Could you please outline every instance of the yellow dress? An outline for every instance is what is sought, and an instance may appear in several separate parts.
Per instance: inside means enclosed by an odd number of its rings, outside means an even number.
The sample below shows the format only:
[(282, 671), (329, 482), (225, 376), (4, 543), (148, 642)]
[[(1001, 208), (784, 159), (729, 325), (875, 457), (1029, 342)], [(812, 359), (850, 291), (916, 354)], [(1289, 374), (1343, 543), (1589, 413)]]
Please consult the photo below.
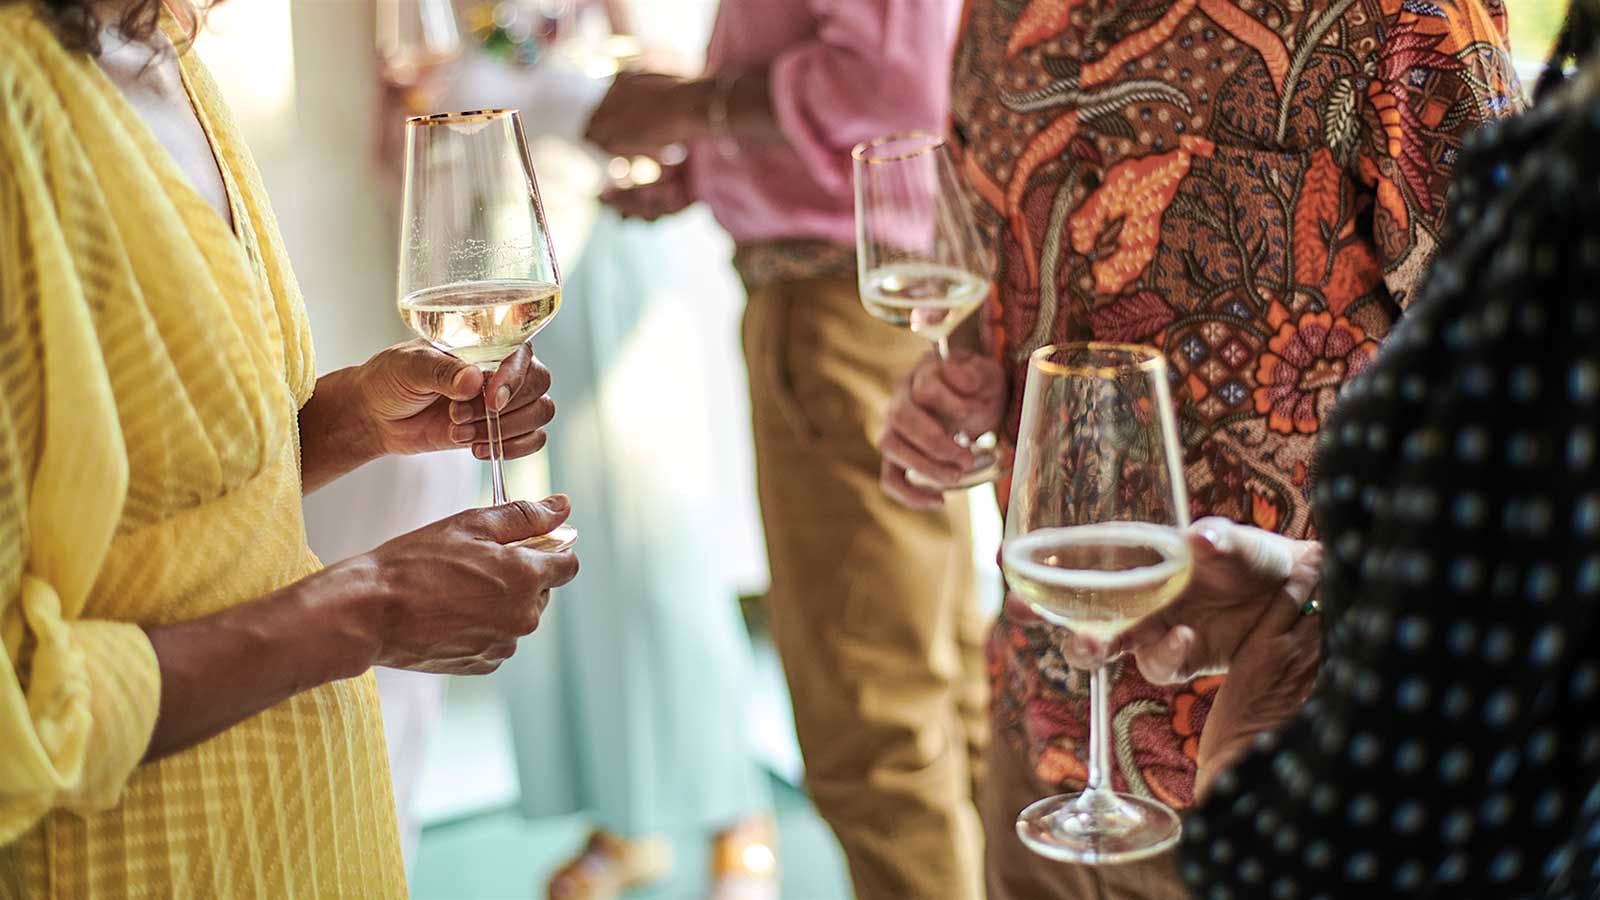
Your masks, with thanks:
[(303, 533), (296, 410), (310, 396), (315, 376), (304, 311), (256, 170), (209, 78), (191, 53), (181, 59), (185, 81), (223, 172), (237, 233), (200, 197), (91, 58), (64, 50), (30, 3), (0, 3), (0, 646), (0, 897), (316, 898), (405, 896), (377, 699), (370, 674), (303, 693), (185, 752), (141, 767), (158, 709), (160, 672), (140, 625), (184, 620), (257, 597), (317, 570)]

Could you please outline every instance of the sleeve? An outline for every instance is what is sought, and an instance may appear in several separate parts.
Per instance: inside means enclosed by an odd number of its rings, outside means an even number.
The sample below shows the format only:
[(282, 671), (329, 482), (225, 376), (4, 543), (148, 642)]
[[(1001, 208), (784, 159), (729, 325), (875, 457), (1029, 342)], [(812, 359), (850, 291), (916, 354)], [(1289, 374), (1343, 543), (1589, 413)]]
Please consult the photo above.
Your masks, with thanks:
[[(115, 405), (83, 287), (89, 275), (77, 270), (52, 188), (82, 189), (81, 173), (55, 170), (66, 157), (48, 142), (54, 110), (28, 98), (22, 56), (4, 45), (14, 38), (0, 30), (0, 386), (0, 598), (0, 800), (0, 844), (9, 843), (53, 808), (92, 810), (114, 805), (126, 780), (142, 758), (155, 725), (160, 695), (159, 669), (149, 640), (137, 624), (83, 618), (81, 614), (111, 541), (127, 489), (127, 463)], [(67, 126), (53, 122), (58, 137)]]
[[(1591, 150), (1600, 134), (1600, 102), (1566, 118), (1561, 145), (1540, 138), (1533, 153), (1502, 154), (1469, 161), (1455, 201), (1474, 225), (1453, 236), (1407, 322), (1392, 337), (1376, 368), (1351, 385), (1326, 433), (1316, 494), (1325, 543), (1326, 659), (1315, 698), (1275, 739), (1223, 774), (1185, 826), (1182, 874), (1199, 896), (1558, 896), (1575, 894), (1600, 845), (1600, 716), (1600, 465), (1595, 455), (1600, 425), (1600, 319), (1592, 299), (1600, 274), (1600, 159)], [(1527, 123), (1496, 136), (1527, 134)]]
[[(1436, 3), (1419, 0), (1383, 6), (1388, 11), (1373, 50), (1365, 61), (1366, 73), (1335, 98), (1359, 107), (1354, 145), (1356, 178), (1375, 198), (1373, 225), (1375, 242), (1389, 291), (1400, 306), (1407, 306), (1435, 251), (1446, 212), (1446, 197), (1465, 137), (1485, 123), (1522, 110), (1521, 89), (1511, 60), (1504, 8), (1498, 0), (1460, 0)], [(1337, 143), (1343, 130), (1332, 127), (1329, 140)]]
[(851, 182), (850, 149), (859, 142), (896, 131), (911, 129), (943, 130), (948, 104), (949, 59), (953, 44), (959, 5), (951, 0), (807, 0), (818, 26), (815, 37), (784, 50), (769, 69), (771, 103), (781, 131), (818, 181), (833, 192), (848, 193)]

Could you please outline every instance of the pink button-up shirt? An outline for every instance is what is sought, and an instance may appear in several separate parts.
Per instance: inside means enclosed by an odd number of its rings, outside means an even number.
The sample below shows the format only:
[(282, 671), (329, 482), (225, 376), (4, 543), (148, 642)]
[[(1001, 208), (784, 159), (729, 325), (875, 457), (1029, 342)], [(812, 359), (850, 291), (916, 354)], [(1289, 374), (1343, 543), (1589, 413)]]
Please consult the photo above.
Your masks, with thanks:
[(850, 247), (854, 242), (850, 148), (864, 140), (908, 128), (943, 130), (947, 112), (950, 57), (960, 0), (722, 0), (707, 52), (707, 72), (768, 72), (773, 108), (787, 144), (740, 141), (732, 158), (725, 158), (714, 140), (694, 145), (690, 163), (695, 191), (738, 244), (779, 239), (821, 239)]

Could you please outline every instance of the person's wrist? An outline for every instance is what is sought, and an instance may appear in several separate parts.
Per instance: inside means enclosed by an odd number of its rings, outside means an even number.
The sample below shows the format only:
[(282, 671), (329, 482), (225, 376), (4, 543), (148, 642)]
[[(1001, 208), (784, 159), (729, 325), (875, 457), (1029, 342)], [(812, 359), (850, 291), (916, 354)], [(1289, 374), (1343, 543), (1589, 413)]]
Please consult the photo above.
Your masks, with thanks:
[(387, 620), (391, 597), (376, 561), (368, 554), (344, 560), (311, 577), (286, 588), (281, 602), (285, 613), (282, 619), (293, 631), (291, 639), (320, 641), (324, 645), (316, 656), (327, 668), (315, 676), (317, 683), (356, 677), (378, 663), (384, 647), (383, 626)]
[(363, 463), (395, 452), (386, 442), (383, 429), (374, 411), (371, 395), (371, 386), (374, 363), (378, 356), (363, 364), (334, 371), (323, 377), (323, 381), (332, 380), (336, 397), (337, 414), (341, 425), (341, 439)]
[(699, 78), (683, 82), (678, 88), (680, 105), (678, 142), (702, 139), (714, 136), (712, 119), (717, 105), (718, 83), (716, 78)]

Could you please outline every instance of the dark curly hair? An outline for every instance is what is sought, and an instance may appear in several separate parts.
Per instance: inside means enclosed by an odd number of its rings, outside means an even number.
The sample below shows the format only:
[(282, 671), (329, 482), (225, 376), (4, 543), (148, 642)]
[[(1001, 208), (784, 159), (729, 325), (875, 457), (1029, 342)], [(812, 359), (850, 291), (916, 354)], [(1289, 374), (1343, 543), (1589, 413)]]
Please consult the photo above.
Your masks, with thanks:
[[(130, 40), (143, 41), (154, 35), (159, 26), (161, 10), (164, 4), (182, 22), (190, 38), (199, 30), (203, 11), (219, 0), (128, 0), (120, 19), (115, 23), (118, 31)], [(100, 52), (100, 32), (105, 23), (95, 9), (96, 0), (36, 0), (52, 20), (62, 43), (66, 48), (98, 56)]]

